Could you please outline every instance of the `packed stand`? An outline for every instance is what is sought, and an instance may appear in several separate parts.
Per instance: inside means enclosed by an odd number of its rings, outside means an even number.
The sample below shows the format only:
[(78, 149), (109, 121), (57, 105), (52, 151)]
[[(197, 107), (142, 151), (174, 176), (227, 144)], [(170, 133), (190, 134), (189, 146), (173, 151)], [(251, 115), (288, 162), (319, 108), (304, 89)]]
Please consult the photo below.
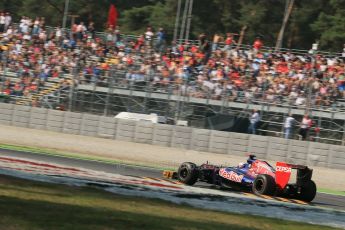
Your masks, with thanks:
[[(18, 24), (11, 23), (11, 19), (7, 20), (4, 27), (0, 26), (2, 32), (0, 34), (1, 60), (0, 70), (4, 73), (2, 76), (0, 85), (2, 94), (6, 95), (29, 98), (38, 93), (40, 89), (44, 89), (48, 79), (56, 79), (61, 82), (62, 87), (70, 83), (59, 77), (64, 73), (71, 73), (71, 69), (76, 66), (77, 60), (75, 52), (67, 50), (72, 44), (65, 41), (62, 36), (62, 31), (59, 27), (50, 33), (46, 32), (45, 19), (37, 17), (34, 21), (27, 17), (23, 16)], [(31, 102), (36, 105), (37, 101), (34, 100)], [(4, 14), (10, 17), (9, 13)], [(12, 78), (6, 77), (12, 75)]]
[(239, 49), (236, 43), (236, 34), (227, 33), (224, 38), (221, 34), (215, 34), (211, 39), (204, 34), (199, 35), (198, 42), (178, 43), (174, 41), (168, 47), (165, 30), (161, 27), (156, 31), (149, 25), (143, 34), (137, 37), (125, 37), (120, 32), (120, 27), (108, 28), (102, 37), (96, 32), (92, 21), (86, 25), (82, 22), (72, 25), (71, 31), (65, 32), (59, 27), (53, 29), (46, 27), (44, 18), (31, 19), (23, 16), (17, 25), (12, 24), (9, 13), (1, 13), (0, 24), (2, 70), (16, 73), (19, 81), (13, 83), (8, 79), (2, 79), (1, 92), (4, 94), (29, 96), (37, 91), (37, 87), (42, 87), (50, 79), (62, 80), (65, 74), (74, 74), (75, 84), (93, 84), (105, 86), (128, 88), (133, 87), (137, 90), (150, 90), (177, 94), (194, 97), (250, 103), (265, 102), (279, 105), (284, 104), (298, 106), (310, 106), (328, 108), (335, 106), (337, 101), (345, 97), (344, 53), (344, 57), (326, 57), (314, 52), (302, 54), (295, 54), (287, 52), (279, 53), (272, 51), (263, 50), (263, 41), (259, 38), (255, 40), (249, 49)]
[(297, 106), (309, 106), (327, 108), (336, 105), (337, 100), (344, 98), (345, 83), (344, 66), (344, 57), (325, 57), (314, 52), (302, 54), (284, 53), (278, 53), (271, 51), (262, 51), (263, 43), (259, 38), (254, 41), (251, 49), (238, 49), (233, 34), (228, 33), (225, 39), (216, 34), (211, 42), (204, 33), (200, 35), (198, 43), (187, 43), (179, 44), (172, 42), (171, 46), (166, 46), (165, 33), (161, 27), (155, 34), (152, 28), (148, 27), (145, 33), (141, 35), (135, 40), (122, 39), (118, 30), (108, 32), (106, 48), (100, 55), (96, 54), (98, 62), (87, 65), (83, 73), (85, 83), (104, 82), (101, 72), (111, 69), (113, 63), (115, 67), (115, 74), (119, 72), (124, 74), (115, 78), (116, 82), (111, 86), (128, 87), (132, 85), (143, 85), (142, 90), (151, 90), (171, 93), (200, 98), (209, 98), (217, 100), (224, 99), (231, 101), (254, 103), (261, 101), (274, 104), (285, 104)]

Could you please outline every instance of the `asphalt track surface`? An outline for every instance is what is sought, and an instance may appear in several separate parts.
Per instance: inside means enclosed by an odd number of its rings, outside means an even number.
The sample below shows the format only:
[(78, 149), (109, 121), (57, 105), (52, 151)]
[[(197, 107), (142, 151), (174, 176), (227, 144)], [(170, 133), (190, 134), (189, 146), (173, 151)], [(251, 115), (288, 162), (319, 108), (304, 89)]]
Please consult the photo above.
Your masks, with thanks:
[[(33, 160), (43, 161), (43, 162), (59, 164), (72, 167), (78, 167), (92, 170), (105, 172), (110, 173), (114, 173), (123, 175), (136, 176), (148, 177), (157, 178), (162, 178), (162, 170), (155, 169), (147, 167), (126, 165), (120, 164), (114, 164), (95, 161), (78, 159), (69, 158), (60, 156), (56, 156), (46, 155), (34, 153), (25, 152), (10, 150), (0, 149), (0, 156), (6, 156), (22, 158)], [(311, 204), (317, 206), (341, 210), (345, 210), (345, 196), (327, 194), (323, 193), (317, 193), (316, 197)], [(198, 183), (194, 186), (196, 186), (204, 188), (213, 189), (212, 186), (204, 183)]]

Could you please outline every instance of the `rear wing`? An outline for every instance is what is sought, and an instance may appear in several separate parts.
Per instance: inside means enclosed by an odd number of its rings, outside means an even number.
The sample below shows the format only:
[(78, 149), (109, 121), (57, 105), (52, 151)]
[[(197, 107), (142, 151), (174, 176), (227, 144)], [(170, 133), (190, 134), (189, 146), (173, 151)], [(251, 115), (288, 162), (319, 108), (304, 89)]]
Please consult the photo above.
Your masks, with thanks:
[(277, 162), (276, 165), (276, 175), (275, 179), (277, 185), (282, 191), (288, 183), (291, 175), (292, 169), (296, 169), (297, 170), (297, 174), (296, 181), (297, 186), (301, 186), (312, 179), (312, 171), (314, 171), (306, 166), (302, 165), (289, 164), (285, 162)]

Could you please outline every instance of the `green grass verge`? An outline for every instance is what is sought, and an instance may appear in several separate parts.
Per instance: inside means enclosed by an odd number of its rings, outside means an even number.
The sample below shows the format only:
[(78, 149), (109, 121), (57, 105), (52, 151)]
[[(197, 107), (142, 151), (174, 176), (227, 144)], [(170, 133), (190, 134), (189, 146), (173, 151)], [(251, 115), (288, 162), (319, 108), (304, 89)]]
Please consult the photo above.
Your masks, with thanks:
[(318, 192), (329, 194), (336, 195), (345, 196), (345, 191), (336, 191), (329, 189), (318, 188), (318, 190), (317, 188)]
[[(167, 168), (156, 166), (158, 165), (143, 164), (131, 162), (121, 161), (98, 156), (97, 157), (85, 154), (80, 154), (61, 151), (54, 150), (45, 148), (31, 147), (14, 145), (2, 144), (0, 142), (0, 149), (5, 149), (18, 151), (34, 153), (38, 154), (56, 156), (60, 156), (68, 158), (85, 160), (92, 161), (102, 162), (112, 164), (117, 164), (128, 165), (138, 167), (144, 167), (162, 170), (176, 170), (176, 168)], [(318, 192), (326, 193), (329, 194), (345, 196), (345, 191), (337, 191), (329, 189), (318, 188)]]
[(30, 181), (6, 176), (0, 176), (0, 229), (81, 229), (85, 230), (110, 229), (178, 229), (210, 229), (273, 230), (277, 229), (284, 230), (306, 229), (317, 230), (336, 229), (328, 227), (307, 224), (268, 218), (197, 209), (186, 205), (179, 205), (155, 199), (122, 196), (89, 187), (84, 188)]

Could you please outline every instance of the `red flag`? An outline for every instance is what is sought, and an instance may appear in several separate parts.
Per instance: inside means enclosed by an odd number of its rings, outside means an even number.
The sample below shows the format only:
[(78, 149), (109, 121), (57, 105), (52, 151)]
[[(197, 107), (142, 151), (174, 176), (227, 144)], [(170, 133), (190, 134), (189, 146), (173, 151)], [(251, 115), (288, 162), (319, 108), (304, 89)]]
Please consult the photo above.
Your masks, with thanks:
[(108, 23), (107, 23), (109, 27), (115, 28), (117, 24), (117, 20), (118, 16), (117, 10), (114, 4), (111, 4), (109, 9), (108, 18)]

